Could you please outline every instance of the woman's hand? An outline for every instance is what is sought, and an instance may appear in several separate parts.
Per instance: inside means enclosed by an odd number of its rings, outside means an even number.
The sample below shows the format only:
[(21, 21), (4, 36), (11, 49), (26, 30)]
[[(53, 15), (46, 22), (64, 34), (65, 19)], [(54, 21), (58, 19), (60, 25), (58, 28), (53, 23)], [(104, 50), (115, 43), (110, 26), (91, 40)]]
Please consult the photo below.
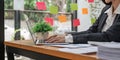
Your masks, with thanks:
[(48, 43), (64, 43), (65, 41), (65, 35), (54, 35), (52, 36), (48, 37), (50, 38), (45, 39), (45, 42)]

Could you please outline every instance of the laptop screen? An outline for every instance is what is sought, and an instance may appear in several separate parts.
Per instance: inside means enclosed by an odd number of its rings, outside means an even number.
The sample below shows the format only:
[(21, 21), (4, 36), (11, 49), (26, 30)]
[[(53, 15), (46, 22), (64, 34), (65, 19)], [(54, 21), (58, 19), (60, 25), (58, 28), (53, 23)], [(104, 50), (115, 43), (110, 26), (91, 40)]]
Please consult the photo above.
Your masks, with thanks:
[(26, 20), (26, 23), (31, 36), (34, 43), (35, 45), (36, 43), (36, 38), (34, 34), (31, 30), (32, 29), (31, 26), (32, 28), (32, 23), (28, 20)]

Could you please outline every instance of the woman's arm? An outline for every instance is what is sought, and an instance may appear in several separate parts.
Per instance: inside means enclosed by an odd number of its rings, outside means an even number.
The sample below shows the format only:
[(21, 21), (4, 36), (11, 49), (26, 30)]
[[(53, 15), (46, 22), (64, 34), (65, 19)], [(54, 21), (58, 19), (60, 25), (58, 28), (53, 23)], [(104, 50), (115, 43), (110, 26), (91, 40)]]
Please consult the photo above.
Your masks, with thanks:
[(96, 33), (82, 34), (73, 36), (74, 43), (87, 43), (87, 41), (98, 41), (107, 42), (111, 41), (120, 42), (120, 34), (119, 36), (120, 32), (120, 15), (119, 15), (116, 23), (113, 24), (106, 32)]
[(80, 32), (73, 32), (69, 34), (76, 35), (83, 34), (94, 33), (98, 32), (98, 26), (99, 22), (101, 19), (104, 12), (109, 8), (110, 8), (110, 5), (106, 5), (102, 10), (100, 15), (96, 21), (88, 30)]

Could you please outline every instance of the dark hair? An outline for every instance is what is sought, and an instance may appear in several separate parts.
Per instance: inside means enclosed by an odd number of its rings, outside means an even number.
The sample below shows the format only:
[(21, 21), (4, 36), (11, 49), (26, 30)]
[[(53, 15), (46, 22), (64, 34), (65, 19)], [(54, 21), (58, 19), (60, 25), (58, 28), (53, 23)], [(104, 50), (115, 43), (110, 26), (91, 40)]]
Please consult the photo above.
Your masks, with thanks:
[(103, 3), (107, 5), (111, 5), (112, 3), (113, 2), (107, 3), (104, 1), (106, 0), (102, 0)]

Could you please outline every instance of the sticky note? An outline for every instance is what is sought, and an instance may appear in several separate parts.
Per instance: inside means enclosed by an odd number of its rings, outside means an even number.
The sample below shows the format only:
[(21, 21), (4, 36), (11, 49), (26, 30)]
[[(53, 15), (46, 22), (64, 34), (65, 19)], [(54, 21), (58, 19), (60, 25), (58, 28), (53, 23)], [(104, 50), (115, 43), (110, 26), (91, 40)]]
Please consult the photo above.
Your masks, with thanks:
[(53, 18), (47, 17), (45, 18), (44, 18), (46, 22), (50, 24), (52, 27), (54, 23)]
[[(13, 9), (16, 10), (23, 10), (21, 11), (25, 10), (24, 7), (24, 0), (13, 0), (11, 1), (15, 4), (13, 4)], [(11, 3), (9, 2), (10, 0), (7, 2)], [(11, 5), (12, 4), (10, 4), (10, 5)], [(7, 1), (7, 0), (6, 0), (6, 1)]]
[(49, 7), (51, 9), (49, 9), (51, 14), (57, 14), (58, 12), (58, 7), (53, 5)]
[(96, 20), (95, 18), (91, 18), (91, 24), (94, 24)]
[(77, 3), (71, 3), (70, 5), (71, 11), (78, 10), (78, 6)]
[(45, 2), (36, 2), (36, 6), (38, 10), (46, 10), (46, 6)]
[(82, 14), (88, 14), (88, 8), (82, 8)]
[(67, 19), (66, 15), (60, 15), (59, 14), (58, 19), (62, 24), (62, 22), (66, 22), (67, 20)]
[(93, 0), (88, 0), (88, 3), (93, 3), (95, 1)]
[(78, 19), (74, 19), (73, 22), (73, 26), (76, 27), (80, 25), (80, 20)]

